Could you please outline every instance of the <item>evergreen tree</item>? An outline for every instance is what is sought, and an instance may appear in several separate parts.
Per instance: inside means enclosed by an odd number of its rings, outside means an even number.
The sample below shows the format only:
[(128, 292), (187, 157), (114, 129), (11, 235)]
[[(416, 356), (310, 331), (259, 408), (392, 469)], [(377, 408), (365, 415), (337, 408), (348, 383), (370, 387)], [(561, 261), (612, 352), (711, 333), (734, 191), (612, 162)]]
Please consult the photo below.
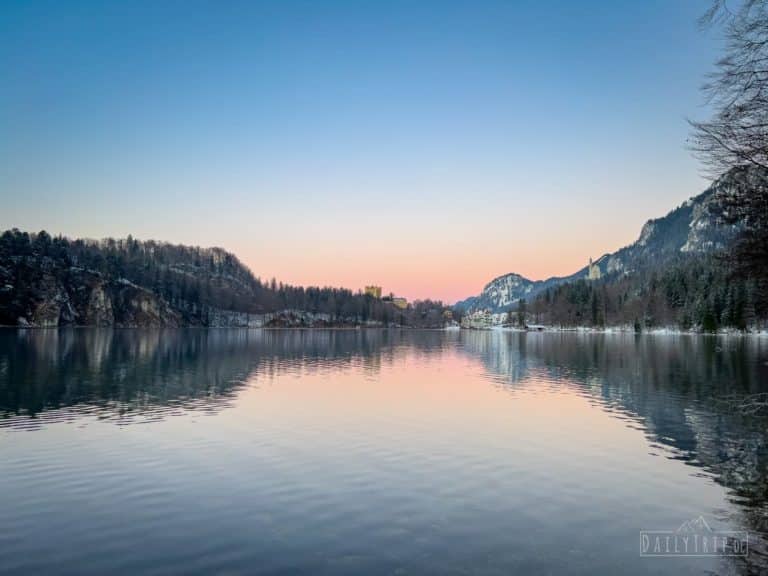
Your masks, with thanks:
[(524, 328), (526, 325), (526, 300), (522, 298), (518, 301), (517, 314), (517, 323), (519, 327)]

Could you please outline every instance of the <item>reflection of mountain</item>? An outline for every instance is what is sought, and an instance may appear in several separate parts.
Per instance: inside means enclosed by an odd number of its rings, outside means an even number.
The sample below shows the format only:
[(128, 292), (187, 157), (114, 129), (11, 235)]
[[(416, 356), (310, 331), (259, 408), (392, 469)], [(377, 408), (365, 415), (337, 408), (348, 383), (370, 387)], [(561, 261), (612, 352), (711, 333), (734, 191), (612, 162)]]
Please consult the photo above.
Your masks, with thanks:
[[(30, 426), (42, 419), (68, 418), (72, 411), (96, 413), (101, 417), (127, 421), (132, 417), (162, 417), (180, 408), (210, 411), (225, 407), (249, 378), (260, 375), (268, 377), (278, 372), (310, 364), (315, 371), (340, 369), (354, 361), (361, 361), (368, 370), (377, 371), (383, 361), (391, 363), (402, 352), (407, 338), (403, 332), (375, 330), (319, 330), (268, 331), (243, 329), (150, 331), (97, 329), (56, 331), (0, 330), (0, 426)], [(448, 345), (441, 332), (424, 332), (414, 346), (425, 353), (435, 353)]]
[[(163, 418), (181, 410), (217, 411), (228, 406), (247, 382), (258, 382), (276, 375), (306, 370), (335, 372), (353, 367), (375, 374), (381, 367), (396, 363), (406, 354), (433, 357), (457, 352), (479, 361), (497, 385), (521, 387), (532, 381), (551, 382), (553, 386), (573, 386), (601, 407), (637, 423), (658, 452), (701, 469), (727, 488), (741, 515), (734, 524), (768, 534), (768, 415), (745, 416), (733, 410), (724, 399), (768, 390), (768, 341), (747, 338), (677, 337), (464, 331), (458, 333), (378, 330), (280, 331), (244, 330), (117, 331), (88, 329), (53, 331), (0, 331), (0, 426), (26, 427), (40, 421), (66, 419), (75, 414), (91, 414), (123, 423), (135, 419)], [(753, 550), (746, 565), (737, 567), (742, 573), (765, 573), (765, 539), (750, 543)]]
[(509, 382), (517, 382), (529, 377), (528, 340), (522, 335), (518, 333), (489, 331), (461, 330), (461, 348), (471, 356), (480, 357), (485, 367), (490, 373), (503, 377)]
[(72, 411), (92, 413), (124, 421), (135, 415), (149, 417), (174, 407), (213, 410), (227, 402), (251, 371), (251, 365), (247, 352), (247, 334), (233, 331), (214, 333), (195, 331), (183, 337), (177, 332), (153, 332), (94, 330), (0, 332), (0, 413), (0, 425), (30, 425), (35, 423), (12, 415), (32, 415), (44, 420), (67, 418)]
[(575, 385), (596, 399), (606, 409), (620, 412), (641, 424), (651, 442), (671, 457), (711, 473), (716, 481), (728, 489), (731, 497), (744, 515), (736, 523), (765, 536), (751, 544), (752, 550), (747, 564), (738, 567), (742, 573), (755, 574), (768, 573), (768, 419), (768, 414), (747, 416), (733, 409), (733, 399), (768, 390), (768, 344), (758, 339), (735, 337), (663, 337), (623, 335), (551, 334), (476, 331), (462, 333), (462, 349), (481, 360), (488, 371), (503, 378), (505, 382), (523, 386), (526, 381), (540, 378)]

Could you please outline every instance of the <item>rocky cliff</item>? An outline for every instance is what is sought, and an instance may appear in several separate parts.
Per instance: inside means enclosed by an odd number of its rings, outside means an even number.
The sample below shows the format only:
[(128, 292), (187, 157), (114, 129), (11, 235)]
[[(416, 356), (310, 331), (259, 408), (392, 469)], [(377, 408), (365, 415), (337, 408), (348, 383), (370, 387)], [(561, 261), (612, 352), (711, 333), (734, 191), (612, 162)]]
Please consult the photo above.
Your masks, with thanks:
[(183, 324), (182, 316), (157, 295), (126, 280), (110, 281), (95, 272), (74, 268), (62, 279), (50, 273), (43, 273), (35, 285), (36, 290), (26, 290), (18, 294), (15, 286), (8, 282), (8, 278), (4, 279), (0, 303), (5, 295), (7, 304), (0, 312), (0, 323), (20, 326), (53, 327), (68, 325), (131, 327), (175, 327)]

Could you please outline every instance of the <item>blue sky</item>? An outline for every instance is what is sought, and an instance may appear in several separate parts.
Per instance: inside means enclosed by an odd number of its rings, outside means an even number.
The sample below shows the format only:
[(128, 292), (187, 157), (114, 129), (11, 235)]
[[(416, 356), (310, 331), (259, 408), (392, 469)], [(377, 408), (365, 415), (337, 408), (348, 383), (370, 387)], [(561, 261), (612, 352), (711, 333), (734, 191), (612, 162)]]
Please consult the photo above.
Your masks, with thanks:
[(5, 1), (0, 7), (0, 226), (92, 237), (131, 235), (191, 244), (223, 246), (239, 255), (258, 275), (295, 283), (358, 286), (373, 282), (412, 298), (430, 296), (453, 300), (477, 291), (494, 276), (513, 271), (535, 278), (573, 272), (588, 259), (633, 241), (645, 219), (659, 216), (705, 187), (698, 165), (685, 148), (686, 118), (707, 115), (698, 89), (717, 57), (720, 40), (715, 31), (701, 31), (695, 23), (706, 3), (657, 1), (647, 2), (21, 2)]

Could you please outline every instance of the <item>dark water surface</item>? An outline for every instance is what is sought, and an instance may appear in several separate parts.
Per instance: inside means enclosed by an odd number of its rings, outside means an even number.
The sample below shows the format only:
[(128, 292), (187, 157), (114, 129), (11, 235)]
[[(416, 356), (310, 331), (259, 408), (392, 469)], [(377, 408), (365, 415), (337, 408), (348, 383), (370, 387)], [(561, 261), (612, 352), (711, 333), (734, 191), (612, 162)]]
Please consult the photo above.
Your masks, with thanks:
[[(746, 414), (734, 407), (748, 395), (768, 391), (768, 338), (644, 336), (470, 332), (187, 330), (171, 331), (24, 331), (0, 330), (0, 574), (765, 574), (768, 524), (768, 413)], [(747, 557), (640, 557), (640, 530), (672, 530), (701, 515), (712, 531), (750, 531)]]

